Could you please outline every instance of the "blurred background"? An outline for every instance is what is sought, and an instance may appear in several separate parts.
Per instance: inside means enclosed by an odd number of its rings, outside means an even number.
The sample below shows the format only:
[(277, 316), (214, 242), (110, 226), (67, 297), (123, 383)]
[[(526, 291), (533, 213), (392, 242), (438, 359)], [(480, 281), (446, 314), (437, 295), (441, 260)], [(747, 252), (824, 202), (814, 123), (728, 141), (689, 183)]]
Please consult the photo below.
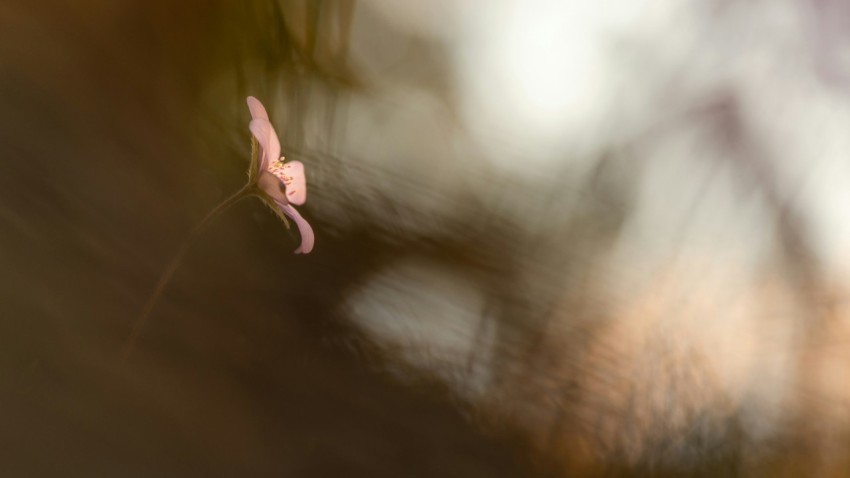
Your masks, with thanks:
[[(847, 300), (850, 265), (850, 5), (840, 0), (720, 0), (601, 2), (589, 0), (384, 0), (4, 1), (0, 12), (0, 475), (23, 476), (846, 476), (850, 471), (850, 311)], [(242, 201), (205, 229), (180, 265), (125, 364), (118, 353), (172, 255), (207, 211), (245, 183), (250, 150), (248, 94), (266, 104), (287, 158), (305, 163), (310, 193), (302, 213), (316, 231), (316, 249), (307, 256), (292, 255), (298, 240), (257, 200)]]

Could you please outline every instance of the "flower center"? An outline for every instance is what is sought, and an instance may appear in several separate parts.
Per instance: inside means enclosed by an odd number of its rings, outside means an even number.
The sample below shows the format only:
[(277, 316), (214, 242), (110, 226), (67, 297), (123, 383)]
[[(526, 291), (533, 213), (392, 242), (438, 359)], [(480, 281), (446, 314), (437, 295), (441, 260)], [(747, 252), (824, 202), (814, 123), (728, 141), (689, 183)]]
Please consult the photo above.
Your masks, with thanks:
[(270, 163), (267, 169), (270, 172), (283, 182), (286, 186), (292, 183), (293, 178), (286, 173), (287, 166), (280, 160), (275, 160)]

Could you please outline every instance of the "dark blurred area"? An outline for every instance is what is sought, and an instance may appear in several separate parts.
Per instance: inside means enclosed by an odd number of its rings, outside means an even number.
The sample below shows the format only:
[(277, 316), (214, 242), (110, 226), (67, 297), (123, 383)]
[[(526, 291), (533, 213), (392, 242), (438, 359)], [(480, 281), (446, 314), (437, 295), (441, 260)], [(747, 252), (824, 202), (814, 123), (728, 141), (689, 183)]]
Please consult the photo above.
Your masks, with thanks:
[[(245, 2), (205, 1), (10, 0), (0, 10), (0, 476), (847, 476), (850, 421), (850, 317), (846, 308), (850, 194), (847, 6), (830, 0), (648, 2), (606, 7), (589, 0), (464, 2), (253, 0)], [(306, 164), (309, 194), (303, 213), (316, 230), (316, 250), (305, 257), (292, 254), (298, 240), (258, 200), (243, 201), (215, 220), (191, 246), (124, 364), (118, 355), (162, 271), (195, 225), (209, 210), (245, 183), (250, 150), (248, 94), (264, 101), (287, 156)]]

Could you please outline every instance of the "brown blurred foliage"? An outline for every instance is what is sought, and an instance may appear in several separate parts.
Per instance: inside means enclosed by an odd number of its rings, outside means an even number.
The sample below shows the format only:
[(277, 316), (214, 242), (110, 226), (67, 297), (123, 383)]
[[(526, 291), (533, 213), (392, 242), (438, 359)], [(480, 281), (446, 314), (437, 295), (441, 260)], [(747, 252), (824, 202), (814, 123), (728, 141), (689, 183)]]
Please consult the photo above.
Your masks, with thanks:
[[(463, 99), (447, 58), (453, 45), (393, 23), (377, 12), (379, 2), (285, 0), (148, 2), (13, 0), (0, 6), (0, 333), (0, 475), (10, 476), (843, 476), (847, 442), (847, 318), (841, 288), (825, 277), (803, 212), (782, 182), (768, 148), (754, 134), (739, 90), (721, 88), (684, 105), (686, 67), (655, 79), (666, 109), (632, 137), (611, 139), (580, 172), (565, 159), (537, 181), (501, 172), (467, 142), (459, 105)], [(706, 191), (723, 174), (766, 211), (770, 249), (756, 266), (671, 249), (658, 269), (639, 269), (644, 251), (622, 247), (654, 147), (692, 127), (724, 161), (707, 166)], [(305, 258), (290, 254), (295, 242), (258, 202), (243, 202), (218, 219), (191, 248), (126, 365), (118, 362), (118, 352), (163, 267), (196, 221), (243, 182), (250, 148), (244, 99), (250, 93), (266, 102), (288, 158), (306, 163), (311, 190), (305, 213), (317, 232), (317, 249)], [(426, 325), (393, 332), (397, 319), (412, 316)], [(356, 34), (377, 59), (351, 53)], [(720, 17), (737, 2), (720, 2), (704, 13)], [(703, 194), (683, 210), (697, 210)]]

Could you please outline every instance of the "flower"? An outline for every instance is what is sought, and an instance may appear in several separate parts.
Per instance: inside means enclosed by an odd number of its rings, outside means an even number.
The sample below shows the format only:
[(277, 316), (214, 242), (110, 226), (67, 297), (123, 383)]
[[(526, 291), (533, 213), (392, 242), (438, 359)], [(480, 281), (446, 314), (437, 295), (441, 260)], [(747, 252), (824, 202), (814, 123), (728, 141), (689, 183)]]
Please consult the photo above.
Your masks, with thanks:
[(257, 154), (253, 155), (249, 173), (249, 181), (255, 182), (263, 194), (263, 198), (275, 212), (279, 211), (293, 220), (298, 228), (301, 238), (301, 244), (294, 252), (298, 254), (311, 252), (314, 244), (314, 234), (310, 225), (292, 205), (302, 205), (306, 200), (306, 181), (303, 164), (298, 161), (284, 162), (284, 158), (280, 156), (281, 146), (275, 130), (271, 124), (266, 110), (260, 101), (249, 95), (247, 102), (252, 118), (249, 128), (257, 142), (258, 148)]

